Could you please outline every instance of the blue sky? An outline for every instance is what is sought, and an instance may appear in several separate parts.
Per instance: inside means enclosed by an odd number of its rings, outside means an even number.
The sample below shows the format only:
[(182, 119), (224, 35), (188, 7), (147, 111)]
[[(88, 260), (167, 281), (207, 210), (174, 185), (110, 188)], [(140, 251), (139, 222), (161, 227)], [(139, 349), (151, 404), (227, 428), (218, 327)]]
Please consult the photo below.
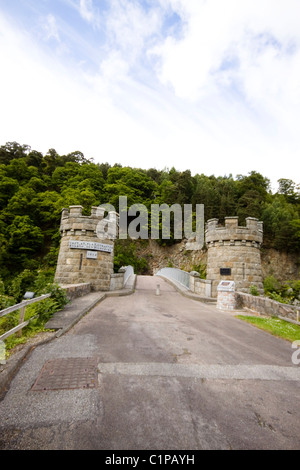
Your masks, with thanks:
[(45, 153), (53, 147), (61, 154), (79, 150), (97, 162), (119, 163), (142, 168), (172, 168), (217, 176), (245, 174), (254, 170), (271, 179), (274, 189), (279, 178), (289, 178), (299, 184), (300, 103), (300, 0), (72, 0), (0, 0), (0, 145), (13, 140)]

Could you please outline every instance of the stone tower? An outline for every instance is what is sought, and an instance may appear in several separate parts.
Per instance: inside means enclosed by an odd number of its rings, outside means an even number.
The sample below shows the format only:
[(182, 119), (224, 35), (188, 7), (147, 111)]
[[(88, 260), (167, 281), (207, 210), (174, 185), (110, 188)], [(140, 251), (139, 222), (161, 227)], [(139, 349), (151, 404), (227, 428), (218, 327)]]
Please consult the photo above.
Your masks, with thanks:
[(212, 280), (212, 296), (215, 297), (217, 293), (217, 286), (221, 280), (231, 280), (235, 281), (235, 287), (237, 291), (245, 292), (249, 293), (250, 285), (255, 285), (261, 293), (263, 290), (263, 284), (260, 249), (263, 239), (263, 223), (254, 218), (248, 217), (246, 220), (246, 226), (238, 226), (238, 217), (225, 217), (225, 226), (218, 226), (218, 219), (209, 219), (206, 225), (205, 238), (208, 251), (207, 266), (207, 279)]
[(101, 290), (106, 291), (110, 289), (110, 282), (113, 271), (114, 234), (118, 219), (118, 215), (114, 212), (109, 212), (109, 217), (104, 219), (104, 209), (97, 207), (92, 207), (90, 216), (82, 216), (83, 207), (79, 205), (76, 206), (70, 206), (69, 209), (63, 209), (61, 219), (60, 231), (61, 233), (61, 242), (55, 277), (55, 281), (62, 285), (84, 283), (90, 283), (92, 290), (97, 291)]

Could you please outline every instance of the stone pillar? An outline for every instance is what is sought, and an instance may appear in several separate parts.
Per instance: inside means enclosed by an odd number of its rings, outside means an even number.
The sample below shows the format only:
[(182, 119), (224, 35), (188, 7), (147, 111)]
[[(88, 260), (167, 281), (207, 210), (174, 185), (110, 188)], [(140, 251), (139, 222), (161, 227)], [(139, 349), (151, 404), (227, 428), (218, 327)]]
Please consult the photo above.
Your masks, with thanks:
[(55, 281), (62, 285), (71, 284), (90, 283), (92, 291), (105, 291), (110, 290), (111, 277), (113, 270), (114, 241), (108, 237), (104, 238), (103, 233), (101, 239), (97, 233), (97, 227), (99, 223), (103, 218), (103, 213), (96, 207), (92, 207), (91, 215), (87, 216), (82, 215), (82, 206), (70, 206), (69, 209), (63, 209), (61, 219), (60, 231), (61, 233), (61, 242), (55, 277)]
[(218, 286), (217, 289), (217, 307), (218, 309), (229, 310), (234, 310), (236, 307), (235, 285), (234, 281), (221, 281)]

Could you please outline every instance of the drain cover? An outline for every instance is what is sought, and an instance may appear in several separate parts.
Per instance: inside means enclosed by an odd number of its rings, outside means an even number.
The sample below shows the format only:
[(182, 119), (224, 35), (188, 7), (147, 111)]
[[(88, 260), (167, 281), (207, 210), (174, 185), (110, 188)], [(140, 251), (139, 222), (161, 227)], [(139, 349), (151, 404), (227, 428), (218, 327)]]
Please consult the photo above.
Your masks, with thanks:
[(32, 388), (35, 391), (57, 390), (66, 389), (89, 388), (95, 388), (97, 384), (97, 377), (98, 359), (95, 357), (84, 358), (80, 357), (81, 358), (60, 358), (48, 360), (44, 365)]

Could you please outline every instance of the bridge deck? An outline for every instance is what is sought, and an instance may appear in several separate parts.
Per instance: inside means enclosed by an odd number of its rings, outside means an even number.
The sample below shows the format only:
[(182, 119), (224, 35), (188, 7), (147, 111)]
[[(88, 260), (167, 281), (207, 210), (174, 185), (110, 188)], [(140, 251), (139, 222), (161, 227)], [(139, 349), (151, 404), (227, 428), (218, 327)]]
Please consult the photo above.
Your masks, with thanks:
[[(0, 404), (0, 449), (143, 449), (160, 450), (201, 449), (300, 449), (300, 410), (297, 406), (300, 388), (300, 369), (291, 363), (292, 345), (235, 318), (232, 314), (217, 310), (214, 305), (198, 302), (180, 295), (175, 288), (163, 280), (159, 280), (161, 295), (156, 295), (157, 277), (138, 276), (135, 294), (123, 297), (108, 297), (96, 306), (67, 333), (49, 343), (36, 347), (14, 378), (10, 389)], [(70, 358), (97, 358), (98, 370), (98, 383), (92, 388), (32, 390), (46, 362)], [(72, 361), (72, 366), (76, 373), (76, 362)]]

